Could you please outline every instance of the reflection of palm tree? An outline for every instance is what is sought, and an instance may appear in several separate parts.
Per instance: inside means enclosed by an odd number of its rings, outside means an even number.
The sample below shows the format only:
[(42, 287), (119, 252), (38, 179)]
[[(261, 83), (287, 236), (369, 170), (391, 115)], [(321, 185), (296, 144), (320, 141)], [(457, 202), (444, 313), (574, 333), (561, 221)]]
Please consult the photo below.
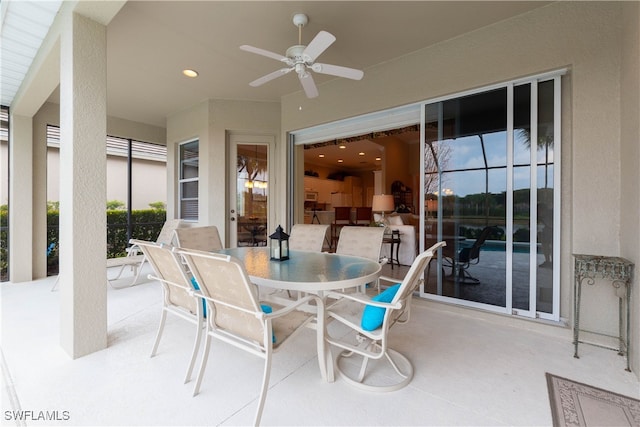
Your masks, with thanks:
[[(266, 160), (258, 158), (257, 145), (256, 147), (256, 154), (252, 156), (253, 155), (237, 154), (237, 170), (239, 174), (245, 171), (247, 175), (248, 182), (254, 182), (258, 176), (266, 171)], [(249, 195), (249, 200), (247, 216), (253, 216), (253, 186), (248, 186), (247, 191)]]
[[(545, 172), (544, 177), (545, 183), (544, 188), (548, 188), (548, 166), (553, 163), (549, 159), (549, 153), (553, 150), (554, 142), (554, 135), (544, 131), (548, 129), (546, 125), (541, 125), (538, 127), (537, 150), (540, 151), (544, 150), (544, 160)], [(527, 150), (531, 150), (531, 129), (528, 127), (524, 128), (520, 128), (515, 131), (517, 137), (522, 143)]]
[(259, 159), (255, 157), (243, 155), (238, 155), (237, 160), (238, 173), (244, 172), (245, 170), (248, 176), (248, 180), (253, 181), (255, 180), (257, 176), (265, 170), (265, 164)]

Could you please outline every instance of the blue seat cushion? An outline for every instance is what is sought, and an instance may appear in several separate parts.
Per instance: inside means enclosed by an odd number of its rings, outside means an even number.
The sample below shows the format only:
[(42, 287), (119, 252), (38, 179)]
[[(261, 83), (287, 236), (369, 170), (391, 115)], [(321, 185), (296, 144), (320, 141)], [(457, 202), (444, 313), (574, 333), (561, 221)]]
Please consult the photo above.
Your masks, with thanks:
[[(382, 307), (367, 305), (363, 311), (361, 322), (361, 327), (367, 331), (372, 331), (382, 326), (386, 309)], [(389, 303), (392, 301), (400, 287), (400, 283), (397, 283), (371, 299), (374, 301)]]
[[(200, 290), (200, 288), (194, 276), (191, 277), (191, 282), (195, 290)], [(206, 302), (203, 298), (202, 300), (203, 308), (203, 317), (207, 318), (206, 317)]]
[[(261, 308), (263, 312), (268, 314), (273, 312), (272, 307), (266, 304), (261, 304)], [(276, 343), (276, 339), (275, 332), (272, 332), (272, 343)]]

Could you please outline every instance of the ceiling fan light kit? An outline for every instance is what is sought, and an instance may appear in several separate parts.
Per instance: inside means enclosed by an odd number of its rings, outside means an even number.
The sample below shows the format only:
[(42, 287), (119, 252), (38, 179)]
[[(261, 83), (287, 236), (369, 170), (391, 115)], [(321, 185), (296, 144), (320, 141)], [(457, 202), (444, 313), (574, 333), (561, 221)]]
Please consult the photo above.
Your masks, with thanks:
[(295, 14), (292, 21), (299, 29), (298, 44), (290, 47), (286, 50), (285, 56), (259, 48), (247, 45), (240, 46), (241, 50), (257, 54), (286, 63), (287, 68), (282, 68), (259, 78), (248, 84), (253, 87), (257, 87), (290, 72), (295, 71), (308, 99), (318, 97), (318, 91), (310, 70), (315, 73), (331, 75), (359, 81), (364, 75), (363, 71), (351, 68), (314, 62), (336, 39), (333, 35), (325, 31), (320, 31), (307, 46), (302, 45), (302, 29), (308, 22), (308, 17), (303, 14)]

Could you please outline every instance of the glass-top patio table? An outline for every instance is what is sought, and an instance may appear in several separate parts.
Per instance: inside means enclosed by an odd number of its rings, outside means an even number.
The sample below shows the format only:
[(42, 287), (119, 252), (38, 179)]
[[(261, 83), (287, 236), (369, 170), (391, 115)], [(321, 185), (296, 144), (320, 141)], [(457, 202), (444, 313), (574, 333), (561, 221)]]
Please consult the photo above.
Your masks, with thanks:
[(360, 286), (373, 282), (379, 277), (381, 270), (381, 265), (375, 261), (360, 257), (320, 252), (290, 251), (290, 259), (283, 261), (270, 260), (269, 247), (240, 247), (223, 249), (216, 252), (232, 256), (240, 260), (244, 265), (253, 282), (263, 286), (280, 289), (307, 292), (321, 295), (322, 291), (327, 291)]
[[(235, 257), (242, 262), (251, 279), (255, 284), (271, 288), (292, 291), (297, 291), (316, 294), (322, 298), (325, 291), (354, 287), (360, 287), (373, 282), (380, 276), (381, 264), (367, 258), (320, 252), (290, 251), (290, 259), (283, 261), (270, 260), (269, 247), (241, 247), (223, 249), (215, 252)], [(320, 368), (323, 378), (330, 382), (334, 381), (333, 368), (327, 364), (328, 351), (325, 347), (326, 320), (324, 310), (317, 310), (322, 312), (323, 320), (317, 324), (323, 326), (317, 328), (318, 355)]]

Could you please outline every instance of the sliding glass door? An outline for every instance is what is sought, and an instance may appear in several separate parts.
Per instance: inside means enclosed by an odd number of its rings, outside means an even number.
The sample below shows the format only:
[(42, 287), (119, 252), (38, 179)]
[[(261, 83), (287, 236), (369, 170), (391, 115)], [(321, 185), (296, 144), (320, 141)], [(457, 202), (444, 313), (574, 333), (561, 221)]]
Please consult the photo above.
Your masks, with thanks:
[(289, 162), (298, 166), (291, 170), (289, 219), (296, 219), (296, 202), (302, 205), (304, 201), (293, 199), (294, 194), (302, 195), (304, 166), (295, 159), (303, 159), (302, 149), (296, 152), (296, 146), (329, 142), (364, 135), (371, 139), (375, 132), (402, 129), (419, 124), (420, 146), (409, 144), (411, 155), (394, 165), (385, 161), (381, 167), (385, 174), (398, 173), (397, 168), (417, 174), (411, 177), (414, 211), (408, 217), (415, 229), (420, 252), (441, 239), (448, 244), (430, 266), (421, 293), (422, 297), (513, 315), (559, 320), (560, 175), (561, 123), (560, 108), (562, 76), (565, 69), (462, 93), (327, 124), (291, 133)]
[(422, 247), (427, 248), (437, 241), (444, 240), (447, 244), (430, 270), (423, 289), (423, 296), (430, 298), (456, 301), (466, 305), (525, 316), (558, 319), (558, 289), (559, 277), (556, 260), (559, 242), (559, 194), (553, 190), (558, 185), (560, 75), (509, 84), (491, 89), (426, 104), (423, 109), (422, 140), (423, 165), (422, 196), (424, 227)]

